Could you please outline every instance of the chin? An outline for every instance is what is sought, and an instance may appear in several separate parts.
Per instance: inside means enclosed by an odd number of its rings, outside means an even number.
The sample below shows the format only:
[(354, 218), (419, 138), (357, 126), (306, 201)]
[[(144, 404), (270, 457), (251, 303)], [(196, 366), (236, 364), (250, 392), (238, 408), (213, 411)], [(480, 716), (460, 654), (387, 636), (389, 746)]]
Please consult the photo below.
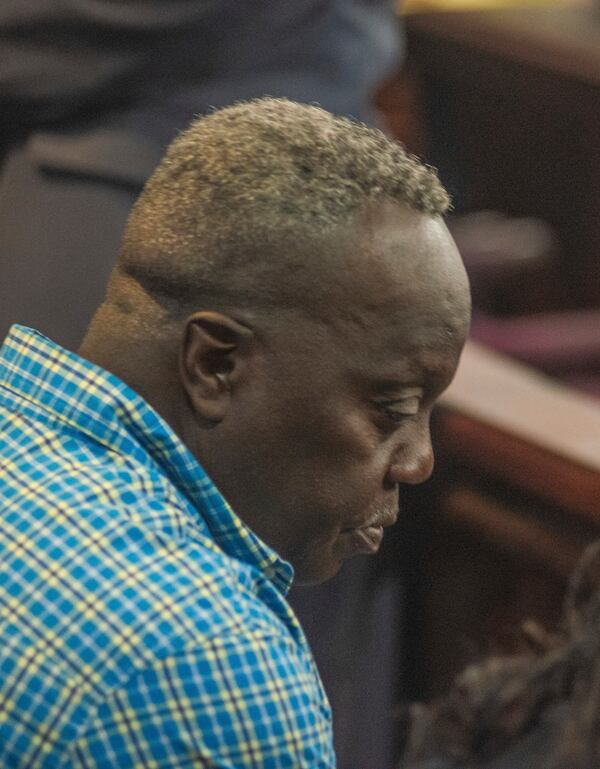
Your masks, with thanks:
[(343, 561), (329, 554), (329, 558), (316, 559), (315, 557), (309, 558), (297, 564), (292, 563), (295, 573), (294, 580), (294, 584), (302, 586), (312, 586), (320, 584), (331, 579), (340, 571)]

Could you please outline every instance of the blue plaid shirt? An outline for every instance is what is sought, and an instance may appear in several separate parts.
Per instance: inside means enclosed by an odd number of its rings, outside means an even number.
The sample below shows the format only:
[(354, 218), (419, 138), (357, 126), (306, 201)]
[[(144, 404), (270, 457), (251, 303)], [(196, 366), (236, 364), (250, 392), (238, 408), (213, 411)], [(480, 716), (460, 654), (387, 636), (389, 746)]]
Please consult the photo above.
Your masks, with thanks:
[(293, 570), (241, 523), (178, 437), (146, 402), (116, 377), (52, 343), (39, 333), (16, 325), (0, 350), (0, 737), (0, 766), (24, 769), (191, 769), (195, 767), (293, 769), (334, 767), (329, 707), (301, 628), (285, 599)]

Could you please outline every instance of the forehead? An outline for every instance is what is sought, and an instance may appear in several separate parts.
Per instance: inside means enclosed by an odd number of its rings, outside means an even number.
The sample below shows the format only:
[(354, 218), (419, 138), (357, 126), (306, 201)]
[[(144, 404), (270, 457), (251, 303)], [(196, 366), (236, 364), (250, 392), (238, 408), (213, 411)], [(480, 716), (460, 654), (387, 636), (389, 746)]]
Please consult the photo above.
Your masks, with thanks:
[(365, 212), (355, 225), (353, 241), (347, 245), (345, 257), (347, 264), (345, 289), (350, 291), (367, 306), (403, 306), (449, 312), (454, 303), (462, 304), (468, 296), (468, 287), (464, 268), (455, 244), (443, 220), (390, 203)]
[(450, 234), (441, 220), (401, 208), (395, 204), (366, 214), (346, 243), (346, 253), (339, 255), (344, 265), (323, 315), (323, 320), (329, 327), (342, 348), (362, 359), (365, 364), (430, 370), (454, 366), (468, 329), (470, 306), (468, 284), (462, 262)]

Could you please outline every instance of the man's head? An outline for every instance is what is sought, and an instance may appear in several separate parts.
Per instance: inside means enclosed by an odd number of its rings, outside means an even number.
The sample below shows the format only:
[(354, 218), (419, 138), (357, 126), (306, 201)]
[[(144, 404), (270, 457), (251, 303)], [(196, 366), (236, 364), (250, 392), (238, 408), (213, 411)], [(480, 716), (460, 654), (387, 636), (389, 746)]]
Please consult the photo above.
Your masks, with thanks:
[(300, 581), (319, 581), (334, 574), (344, 559), (356, 552), (375, 552), (381, 538), (381, 528), (396, 519), (399, 484), (419, 482), (429, 475), (432, 464), (428, 422), (433, 403), (452, 378), (467, 330), (469, 306), (468, 287), (458, 253), (441, 219), (449, 201), (434, 172), (410, 157), (382, 133), (311, 107), (265, 98), (222, 110), (197, 121), (172, 145), (132, 212), (105, 302), (96, 315), (81, 352), (127, 380), (169, 421), (243, 520), (293, 565)]

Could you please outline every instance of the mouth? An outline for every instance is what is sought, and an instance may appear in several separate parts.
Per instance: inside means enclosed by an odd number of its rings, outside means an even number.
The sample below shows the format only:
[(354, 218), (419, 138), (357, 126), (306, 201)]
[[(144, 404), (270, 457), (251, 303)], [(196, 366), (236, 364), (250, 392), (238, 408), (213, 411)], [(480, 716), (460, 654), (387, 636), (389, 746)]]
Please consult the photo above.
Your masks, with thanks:
[(396, 521), (398, 513), (386, 511), (378, 514), (371, 519), (367, 524), (357, 527), (349, 527), (342, 530), (341, 534), (347, 541), (353, 554), (374, 554), (380, 549), (384, 534), (384, 528), (393, 525)]
[(393, 510), (385, 510), (378, 513), (364, 526), (359, 528), (370, 528), (374, 527), (379, 528), (386, 528), (395, 524), (398, 517), (398, 510), (397, 508)]
[(348, 530), (348, 534), (349, 540), (353, 549), (354, 553), (374, 554), (380, 549), (384, 534), (383, 526), (367, 526)]
[(398, 510), (383, 510), (376, 514), (364, 524), (357, 526), (350, 526), (342, 529), (342, 533), (372, 529), (383, 529), (393, 525), (396, 523), (398, 516)]

